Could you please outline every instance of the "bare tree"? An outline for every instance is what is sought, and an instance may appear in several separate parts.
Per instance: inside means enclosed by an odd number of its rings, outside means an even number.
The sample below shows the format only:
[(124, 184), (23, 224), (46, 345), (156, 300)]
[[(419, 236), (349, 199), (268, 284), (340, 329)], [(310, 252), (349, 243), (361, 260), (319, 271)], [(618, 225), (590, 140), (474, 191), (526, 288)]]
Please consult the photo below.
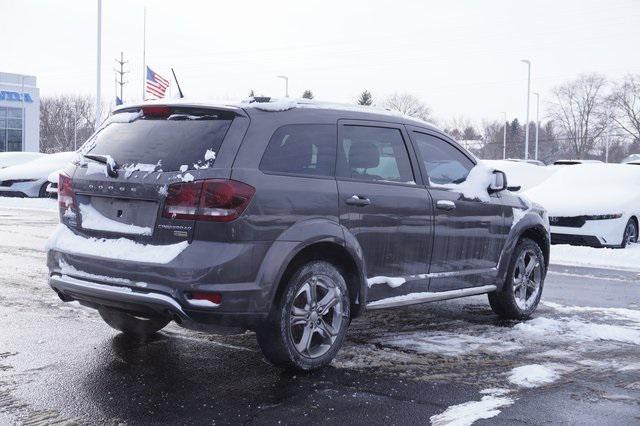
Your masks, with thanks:
[(79, 95), (56, 95), (58, 96), (42, 97), (40, 103), (40, 151), (49, 153), (73, 150), (80, 147), (83, 142), (93, 133), (95, 126), (94, 100), (89, 96)]
[(431, 111), (425, 104), (416, 97), (408, 93), (395, 93), (385, 99), (383, 106), (391, 110), (397, 111), (405, 115), (426, 121), (430, 121), (432, 116)]
[(617, 127), (621, 129), (632, 137), (634, 141), (640, 141), (640, 74), (636, 75), (628, 75), (620, 82), (614, 85), (611, 95), (609, 97), (609, 101), (612, 111), (612, 117)]
[(600, 137), (607, 128), (610, 122), (611, 115), (608, 110), (604, 92), (606, 84), (606, 80), (604, 76), (597, 74), (585, 74), (554, 89), (553, 94), (554, 100), (551, 105), (550, 116), (557, 124), (561, 132), (577, 158), (582, 158), (592, 150)]

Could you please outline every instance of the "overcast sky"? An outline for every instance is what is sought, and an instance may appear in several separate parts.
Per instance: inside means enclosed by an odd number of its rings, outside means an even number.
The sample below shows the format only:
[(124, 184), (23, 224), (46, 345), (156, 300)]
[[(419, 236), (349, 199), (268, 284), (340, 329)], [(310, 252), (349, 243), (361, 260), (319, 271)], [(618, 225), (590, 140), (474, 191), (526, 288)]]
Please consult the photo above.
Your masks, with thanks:
[[(344, 1), (191, 1), (103, 0), (103, 97), (112, 102), (114, 95), (114, 60), (122, 50), (127, 61), (129, 83), (125, 87), (125, 101), (135, 101), (141, 98), (143, 6), (147, 6), (147, 64), (166, 78), (174, 66), (187, 97), (237, 100), (246, 97), (250, 89), (264, 95), (283, 96), (283, 82), (275, 77), (281, 73), (290, 77), (290, 95), (299, 97), (306, 88), (312, 90), (317, 99), (351, 103), (363, 89), (371, 90), (377, 102), (394, 91), (409, 92), (421, 98), (440, 119), (466, 115), (479, 123), (481, 119), (500, 119), (503, 110), (511, 117), (524, 117), (526, 105), (526, 65), (519, 61), (525, 57), (532, 61), (532, 91), (539, 91), (545, 100), (553, 86), (584, 72), (600, 72), (612, 78), (640, 71), (640, 0), (472, 1)], [(61, 93), (95, 93), (96, 35), (96, 0), (0, 0), (2, 55), (0, 71), (37, 75), (42, 95)]]

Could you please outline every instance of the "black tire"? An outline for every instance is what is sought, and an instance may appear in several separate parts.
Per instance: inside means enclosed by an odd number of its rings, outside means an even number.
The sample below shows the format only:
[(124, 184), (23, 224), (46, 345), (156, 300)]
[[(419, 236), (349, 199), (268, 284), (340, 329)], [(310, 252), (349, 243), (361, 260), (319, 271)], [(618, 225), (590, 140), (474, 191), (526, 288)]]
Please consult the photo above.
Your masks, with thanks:
[[(318, 369), (330, 364), (343, 343), (350, 318), (350, 306), (349, 295), (346, 283), (340, 271), (333, 265), (325, 261), (311, 261), (298, 269), (284, 286), (276, 300), (266, 323), (256, 330), (258, 342), (266, 359), (276, 366), (300, 371), (308, 371)], [(321, 302), (307, 309), (309, 295), (303, 289), (312, 286), (316, 287), (316, 301), (328, 300), (329, 296), (337, 303), (328, 310), (326, 314), (318, 315), (322, 310)], [(301, 346), (307, 332), (311, 336), (307, 341), (320, 347), (319, 353), (311, 354), (310, 344), (306, 346), (307, 354), (297, 348), (295, 340), (299, 335), (300, 339), (297, 344)], [(294, 308), (304, 313), (294, 319)], [(330, 344), (318, 344), (318, 339), (322, 342), (330, 341)], [(315, 306), (316, 316), (310, 319), (309, 315), (313, 315)], [(306, 304), (300, 309), (300, 300)], [(319, 321), (318, 326), (313, 325), (315, 320)], [(303, 324), (294, 324), (301, 319)], [(328, 290), (322, 297), (323, 290)], [(334, 331), (328, 335), (327, 330)]]
[(169, 319), (157, 317), (149, 318), (138, 317), (125, 312), (105, 307), (99, 307), (99, 314), (106, 323), (113, 328), (120, 331), (125, 334), (141, 338), (149, 336), (165, 327), (170, 321)]
[(40, 188), (38, 197), (41, 198), (47, 198), (49, 197), (49, 193), (46, 191), (49, 184), (49, 183), (47, 180)]
[[(502, 289), (488, 294), (489, 303), (493, 311), (502, 318), (520, 320), (529, 318), (533, 313), (537, 307), (542, 294), (546, 272), (544, 257), (541, 249), (538, 244), (532, 240), (527, 238), (522, 238), (518, 243), (512, 255), (509, 266), (507, 270), (507, 275)], [(515, 276), (519, 274), (521, 268), (517, 265), (524, 252), (525, 265), (527, 259), (533, 259), (534, 255), (539, 265), (539, 269), (534, 265), (535, 274), (539, 274), (539, 279), (538, 290), (535, 296), (529, 284), (526, 284), (524, 289), (525, 299), (528, 303), (519, 302), (517, 299), (514, 286), (520, 284)], [(527, 299), (527, 292), (531, 290), (531, 297)]]
[(633, 217), (628, 220), (624, 230), (622, 239), (621, 248), (625, 248), (628, 244), (632, 243), (636, 243), (638, 240), (638, 227), (637, 223)]

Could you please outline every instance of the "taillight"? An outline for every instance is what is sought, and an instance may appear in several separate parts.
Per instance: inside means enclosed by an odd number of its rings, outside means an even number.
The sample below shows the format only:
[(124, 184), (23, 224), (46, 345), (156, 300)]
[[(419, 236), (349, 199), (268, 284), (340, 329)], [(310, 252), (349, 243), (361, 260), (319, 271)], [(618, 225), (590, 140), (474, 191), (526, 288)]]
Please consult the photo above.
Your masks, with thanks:
[(73, 215), (76, 208), (76, 199), (75, 194), (72, 188), (72, 179), (67, 175), (63, 173), (59, 173), (58, 192), (58, 201), (60, 214), (62, 219), (69, 210)]
[(150, 106), (146, 106), (142, 107), (142, 112), (145, 117), (149, 117), (164, 118), (168, 117), (171, 113), (171, 109), (168, 106), (152, 105)]
[(169, 186), (162, 215), (164, 218), (228, 222), (238, 218), (246, 208), (255, 192), (255, 188), (251, 186), (238, 181), (218, 179), (210, 179), (208, 180), (173, 184)]

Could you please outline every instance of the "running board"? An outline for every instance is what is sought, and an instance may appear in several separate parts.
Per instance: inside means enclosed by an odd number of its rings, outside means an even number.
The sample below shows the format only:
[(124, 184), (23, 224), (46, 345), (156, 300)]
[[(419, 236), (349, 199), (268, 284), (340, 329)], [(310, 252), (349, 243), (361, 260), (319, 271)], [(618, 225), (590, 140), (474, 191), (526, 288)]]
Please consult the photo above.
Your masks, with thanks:
[(387, 298), (371, 302), (367, 304), (367, 309), (381, 309), (402, 306), (452, 299), (463, 297), (483, 294), (491, 292), (498, 288), (494, 285), (485, 285), (487, 286), (476, 287), (440, 292), (426, 292), (412, 293), (404, 295)]

